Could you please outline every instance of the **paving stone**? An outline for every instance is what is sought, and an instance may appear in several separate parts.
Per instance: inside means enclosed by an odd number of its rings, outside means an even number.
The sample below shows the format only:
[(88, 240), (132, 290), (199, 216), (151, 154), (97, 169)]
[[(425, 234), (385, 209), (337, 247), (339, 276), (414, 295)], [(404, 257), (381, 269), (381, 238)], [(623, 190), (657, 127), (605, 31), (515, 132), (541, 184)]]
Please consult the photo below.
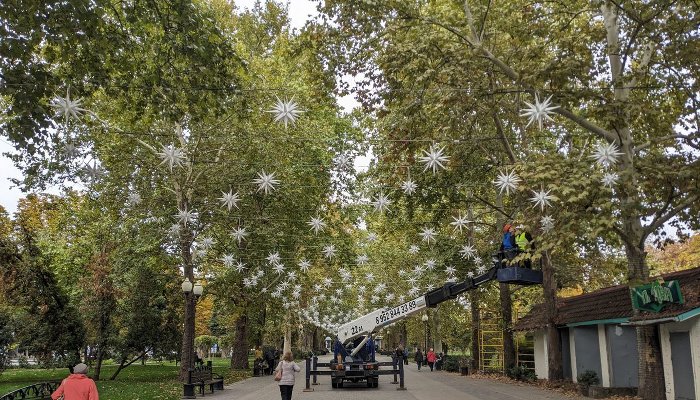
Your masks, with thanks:
[[(367, 388), (363, 382), (354, 387), (347, 383), (344, 389), (332, 389), (329, 376), (319, 376), (317, 380), (319, 385), (312, 385), (313, 392), (303, 392), (305, 384), (305, 362), (298, 362), (303, 371), (297, 373), (293, 394), (294, 400), (476, 400), (527, 400), (536, 399), (569, 400), (573, 399), (559, 393), (525, 385), (511, 384), (483, 379), (476, 379), (442, 371), (431, 371), (427, 367), (418, 372), (415, 362), (405, 366), (405, 382), (407, 390), (397, 391), (398, 384), (391, 384), (394, 378), (390, 375), (380, 376), (378, 389)], [(224, 391), (206, 395), (207, 400), (276, 400), (280, 398), (278, 386), (272, 376), (255, 377), (227, 386)], [(319, 362), (329, 362), (330, 356), (319, 357)], [(388, 357), (379, 361), (389, 361)]]

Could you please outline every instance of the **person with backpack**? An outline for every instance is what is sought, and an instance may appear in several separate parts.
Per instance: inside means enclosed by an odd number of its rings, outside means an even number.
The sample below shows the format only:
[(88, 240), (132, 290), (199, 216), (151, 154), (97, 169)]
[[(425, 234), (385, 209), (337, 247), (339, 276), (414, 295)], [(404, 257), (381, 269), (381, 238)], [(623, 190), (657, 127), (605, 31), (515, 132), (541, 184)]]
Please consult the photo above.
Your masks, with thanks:
[(292, 400), (292, 393), (295, 382), (295, 374), (301, 370), (300, 366), (294, 362), (292, 353), (287, 350), (275, 370), (275, 381), (277, 381), (279, 386), (282, 400)]

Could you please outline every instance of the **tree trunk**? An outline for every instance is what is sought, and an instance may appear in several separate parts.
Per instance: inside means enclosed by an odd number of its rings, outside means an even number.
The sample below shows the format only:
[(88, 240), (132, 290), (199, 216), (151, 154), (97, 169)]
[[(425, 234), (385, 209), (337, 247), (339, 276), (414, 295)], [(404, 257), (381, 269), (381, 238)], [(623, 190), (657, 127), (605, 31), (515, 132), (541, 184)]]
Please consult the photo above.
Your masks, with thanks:
[[(646, 400), (665, 399), (665, 381), (662, 361), (660, 339), (657, 325), (649, 325), (645, 326), (638, 326), (636, 330), (638, 357), (639, 355), (638, 375), (639, 379), (638, 396)], [(626, 248), (626, 252), (630, 274), (630, 288), (649, 282), (648, 270), (644, 249), (628, 244)], [(627, 224), (632, 232), (641, 232), (641, 225), (633, 223)], [(636, 309), (635, 314), (640, 313)]]
[(194, 338), (195, 312), (195, 300), (192, 294), (185, 295), (185, 306), (184, 327), (181, 352), (180, 380), (184, 382), (188, 377), (188, 372), (193, 366), (194, 356), (193, 358), (194, 348), (193, 342)]
[(103, 359), (103, 347), (100, 343), (97, 348), (96, 363), (95, 368), (93, 376), (93, 380), (98, 381), (100, 380), (100, 376), (102, 363)]
[(664, 400), (666, 397), (664, 376), (661, 353), (660, 339), (657, 325), (638, 326), (636, 330), (638, 346), (639, 364), (639, 379), (638, 396), (647, 400)]
[(547, 325), (546, 329), (547, 337), (548, 363), (548, 379), (554, 381), (563, 379), (562, 353), (561, 340), (557, 326), (557, 306), (556, 308), (557, 299), (556, 295), (557, 291), (557, 284), (553, 266), (548, 252), (544, 252), (542, 260), (543, 284), (543, 292), (545, 309)]
[(146, 352), (147, 351), (143, 351), (140, 355), (135, 358), (127, 363), (126, 358), (122, 358), (122, 359), (118, 368), (114, 373), (109, 379), (110, 380), (115, 380), (118, 375), (121, 371), (140, 359), (145, 356)]
[(292, 338), (291, 319), (290, 311), (287, 311), (286, 315), (284, 319), (284, 327), (283, 350), (283, 354), (291, 351)]
[(505, 283), (499, 283), (501, 309), (503, 337), (504, 367), (506, 371), (514, 366), (516, 361), (512, 327), (512, 303), (509, 285)]
[(480, 323), (479, 300), (479, 290), (476, 289), (470, 292), (470, 300), (472, 325), (471, 332), (471, 344), (472, 366), (472, 370), (477, 371), (480, 362), (479, 345), (479, 331)]
[(245, 310), (237, 319), (235, 323), (235, 329), (234, 344), (231, 359), (231, 369), (249, 369), (248, 358), (248, 335), (247, 316)]
[(433, 324), (435, 329), (434, 336), (434, 349), (436, 353), (442, 352), (442, 339), (440, 326), (439, 305), (435, 310), (434, 316), (434, 320)]

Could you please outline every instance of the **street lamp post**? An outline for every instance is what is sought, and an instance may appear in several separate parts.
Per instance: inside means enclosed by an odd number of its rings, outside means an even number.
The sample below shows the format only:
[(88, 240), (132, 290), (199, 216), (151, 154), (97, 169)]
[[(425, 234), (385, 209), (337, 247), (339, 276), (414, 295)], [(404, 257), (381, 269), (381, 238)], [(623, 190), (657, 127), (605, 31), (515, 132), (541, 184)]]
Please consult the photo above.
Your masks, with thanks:
[(191, 399), (196, 397), (193, 385), (191, 381), (191, 373), (193, 370), (194, 338), (195, 318), (195, 306), (198, 299), (203, 294), (203, 286), (198, 282), (194, 284), (190, 279), (186, 278), (181, 284), (181, 288), (185, 298), (185, 311), (183, 341), (183, 351), (181, 355), (181, 369), (187, 373), (183, 388), (183, 398)]
[(428, 348), (428, 331), (429, 333), (428, 326), (428, 317), (427, 313), (424, 313), (421, 318), (421, 319), (424, 323), (425, 327), (425, 341), (424, 354), (427, 354)]

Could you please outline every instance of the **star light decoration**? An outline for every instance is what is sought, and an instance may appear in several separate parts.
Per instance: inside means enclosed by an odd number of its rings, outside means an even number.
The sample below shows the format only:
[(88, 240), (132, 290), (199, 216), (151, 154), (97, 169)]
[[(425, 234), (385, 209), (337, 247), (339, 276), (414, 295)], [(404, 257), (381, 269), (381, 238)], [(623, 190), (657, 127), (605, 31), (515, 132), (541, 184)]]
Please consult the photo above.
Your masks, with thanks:
[(468, 244), (464, 244), (459, 252), (462, 257), (463, 258), (468, 259), (474, 257), (475, 253), (475, 249), (473, 245)]
[(460, 213), (457, 217), (453, 216), (453, 222), (449, 223), (454, 227), (455, 232), (459, 231), (459, 233), (462, 233), (462, 229), (467, 227), (468, 224), (472, 222)]
[(420, 251), (420, 247), (416, 245), (411, 245), (409, 248), (408, 252), (411, 254), (416, 254)]
[(187, 210), (186, 208), (183, 210), (178, 210), (178, 213), (174, 215), (178, 220), (178, 222), (184, 226), (187, 226), (187, 224), (193, 222), (195, 215), (193, 211), (191, 210)]
[(285, 268), (286, 267), (282, 264), (274, 264), (273, 269), (278, 275), (280, 275), (284, 272)]
[(241, 262), (243, 261), (238, 261), (235, 266), (235, 268), (238, 273), (242, 273), (246, 268), (245, 267), (245, 263)]
[(372, 232), (369, 232), (367, 236), (367, 241), (370, 242), (374, 242), (378, 239), (378, 235), (376, 233)]
[(279, 252), (270, 252), (266, 258), (266, 259), (269, 263), (275, 265), (280, 263), (281, 258), (279, 254)]
[(310, 226), (311, 226), (311, 230), (313, 230), (315, 234), (317, 234), (321, 231), (323, 231), (326, 226), (326, 224), (323, 219), (317, 216), (318, 217), (311, 218), (311, 220), (306, 224)]
[(427, 151), (423, 149), (424, 156), (419, 157), (419, 161), (425, 164), (423, 171), (424, 172), (429, 169), (431, 169), (434, 175), (439, 169), (444, 169), (445, 167), (443, 163), (447, 163), (449, 161), (449, 157), (443, 154), (445, 147), (438, 148), (434, 143)]
[(88, 164), (85, 168), (85, 171), (89, 179), (93, 182), (99, 179), (103, 176), (104, 172), (100, 166), (99, 166), (95, 163), (91, 164), (93, 165)]
[(63, 146), (63, 153), (64, 157), (68, 158), (72, 158), (76, 157), (79, 153), (78, 148), (73, 143), (69, 142)]
[(344, 282), (345, 281), (349, 281), (352, 277), (351, 273), (347, 270), (343, 268), (339, 271), (340, 275)]
[(135, 206), (141, 203), (142, 201), (140, 194), (136, 192), (133, 192), (129, 194), (127, 201), (129, 205), (130, 206)]
[(65, 97), (57, 96), (51, 101), (50, 106), (56, 110), (58, 115), (63, 117), (66, 124), (73, 118), (79, 120), (81, 115), (88, 110), (81, 108), (82, 102), (82, 98), (74, 99), (74, 100), (70, 98), (70, 88), (67, 88)]
[(294, 97), (290, 100), (286, 99), (282, 100), (278, 97), (276, 97), (276, 102), (272, 109), (267, 112), (274, 114), (274, 122), (283, 122), (286, 130), (289, 123), (294, 124), (301, 113), (305, 112), (300, 109), (298, 105), (294, 100)]
[(224, 266), (228, 268), (233, 267), (235, 259), (235, 257), (234, 256), (230, 254), (225, 254), (221, 259), (222, 263), (223, 261)]
[(616, 173), (605, 173), (601, 180), (604, 186), (610, 187), (611, 188), (616, 184), (620, 176)]
[(409, 177), (406, 181), (402, 182), (401, 187), (404, 193), (409, 196), (415, 193), (417, 189), (417, 184)]
[(454, 275), (456, 272), (456, 268), (452, 266), (447, 266), (445, 269), (445, 273), (448, 275)]
[(281, 182), (277, 179), (275, 179), (275, 172), (268, 174), (263, 170), (258, 173), (258, 178), (254, 179), (254, 183), (258, 185), (257, 193), (261, 191), (266, 195), (271, 193), (272, 191), (276, 190), (276, 186)]
[(173, 167), (181, 167), (185, 161), (185, 157), (184, 153), (181, 149), (171, 145), (162, 145), (162, 150), (156, 154), (162, 159), (160, 165), (166, 165), (172, 173)]
[(214, 245), (215, 241), (210, 237), (204, 237), (199, 243), (203, 249), (208, 250)]
[(551, 205), (550, 201), (557, 199), (555, 196), (550, 195), (550, 190), (545, 191), (542, 187), (539, 192), (532, 190), (533, 195), (530, 199), (531, 202), (534, 203), (533, 206), (534, 207), (540, 206), (542, 212), (544, 210), (545, 206), (549, 207)]
[(437, 263), (436, 260), (432, 259), (428, 259), (425, 263), (425, 266), (427, 270), (431, 270), (432, 271), (435, 267)]
[(311, 265), (312, 264), (308, 261), (309, 260), (303, 259), (299, 262), (298, 266), (300, 267), (301, 271), (306, 273), (309, 269)]
[(528, 117), (529, 119), (526, 128), (536, 121), (540, 130), (542, 130), (543, 123), (546, 121), (554, 121), (550, 116), (554, 111), (560, 107), (556, 106), (551, 105), (551, 95), (541, 103), (537, 94), (535, 94), (535, 103), (524, 102), (528, 106), (522, 110), (520, 116)]
[(353, 165), (353, 161), (352, 157), (348, 154), (344, 153), (342, 154), (341, 154), (336, 158), (335, 163), (336, 167), (341, 170), (350, 168)]
[(234, 193), (231, 188), (228, 193), (222, 191), (222, 197), (219, 198), (222, 204), (222, 207), (226, 207), (229, 212), (234, 208), (239, 209), (238, 204), (240, 198), (238, 192)]
[(181, 227), (180, 226), (178, 223), (174, 223), (176, 224), (171, 225), (169, 229), (168, 230), (168, 234), (171, 236), (178, 237), (180, 232)]
[(521, 180), (516, 174), (514, 170), (505, 172), (500, 170), (498, 177), (493, 182), (498, 189), (500, 193), (506, 192), (506, 195), (509, 195), (511, 191), (515, 192)]
[(372, 282), (373, 281), (375, 277), (373, 273), (372, 272), (368, 272), (365, 276), (365, 280), (368, 282)]
[(331, 259), (335, 256), (336, 252), (336, 249), (334, 245), (332, 244), (325, 246), (322, 251), (326, 259)]
[(426, 227), (424, 227), (419, 235), (420, 236), (421, 236), (423, 241), (427, 242), (429, 244), (436, 241), (436, 238), (437, 234), (434, 228)]
[(540, 222), (542, 231), (546, 233), (550, 231), (554, 228), (554, 224), (555, 222), (554, 218), (549, 215), (546, 215), (541, 218)]
[(366, 265), (369, 259), (367, 255), (365, 254), (360, 254), (362, 255), (358, 255), (356, 259), (356, 263), (359, 265)]
[(376, 198), (372, 203), (376, 211), (381, 212), (383, 212), (388, 211), (388, 207), (391, 203), (392, 201), (382, 192), (380, 192)]
[(624, 153), (618, 152), (619, 149), (616, 143), (601, 143), (599, 142), (590, 158), (594, 159), (598, 164), (605, 168), (616, 164), (618, 159)]
[(231, 233), (231, 235), (237, 242), (240, 246), (241, 241), (246, 239), (246, 237), (250, 234), (246, 231), (246, 227), (239, 227), (241, 226), (234, 228)]

